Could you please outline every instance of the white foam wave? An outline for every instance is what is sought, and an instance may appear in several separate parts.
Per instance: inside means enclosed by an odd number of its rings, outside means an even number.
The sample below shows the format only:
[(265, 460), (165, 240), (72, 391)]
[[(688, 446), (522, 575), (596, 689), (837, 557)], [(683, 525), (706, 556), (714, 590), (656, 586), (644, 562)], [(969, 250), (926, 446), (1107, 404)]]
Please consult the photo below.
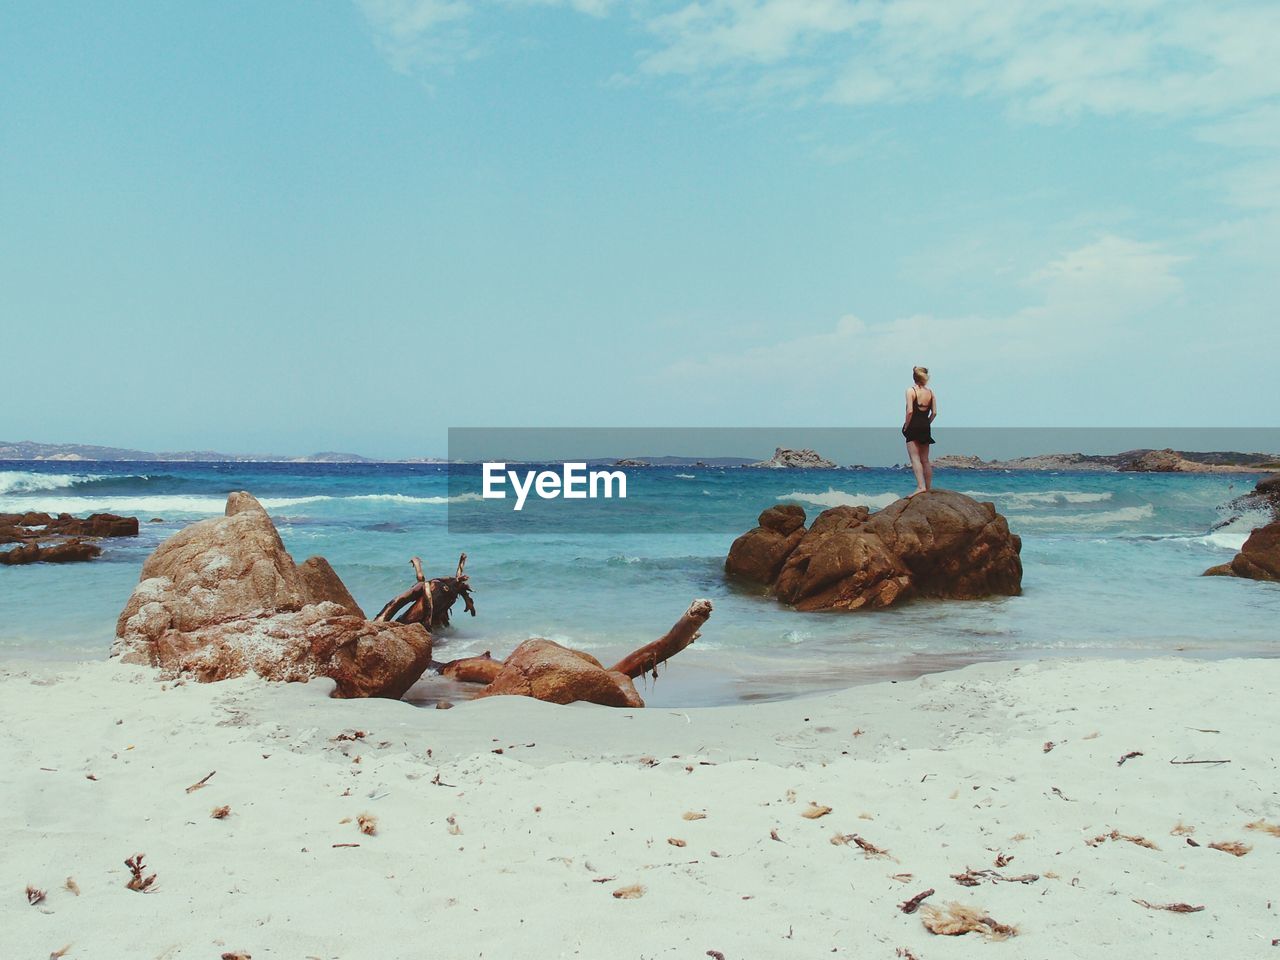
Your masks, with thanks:
[(1009, 515), (1007, 519), (1011, 525), (1023, 525), (1047, 527), (1091, 527), (1140, 522), (1152, 518), (1155, 512), (1152, 504), (1143, 504), (1139, 506), (1121, 508), (1116, 510), (1054, 516), (1050, 515)]
[(678, 478), (685, 479), (695, 479), (697, 476), (690, 474), (678, 473), (673, 476)]
[[(75, 496), (28, 497), (0, 497), (0, 512), (38, 512), (79, 514), (83, 513), (108, 512), (144, 516), (163, 516), (167, 514), (218, 515), (225, 511), (226, 497), (208, 495), (164, 496), (107, 496), (95, 497)], [(440, 505), (452, 502), (468, 502), (482, 499), (479, 494), (467, 493), (452, 498), (442, 496), (416, 497), (400, 494), (370, 494), (345, 497), (318, 495), (300, 497), (258, 498), (267, 511), (285, 510), (316, 503), (339, 501), (383, 502), (410, 505)]]
[(80, 483), (85, 483), (106, 478), (98, 475), (62, 474), (51, 474), (23, 471), (0, 471), (0, 495), (15, 493), (24, 493), (40, 491), (65, 489)]
[(1019, 507), (1037, 504), (1081, 504), (1102, 502), (1111, 500), (1114, 495), (1110, 492), (1094, 492), (1062, 490), (1042, 491), (962, 491), (967, 496), (981, 500), (997, 500), (1008, 506)]
[(880, 509), (900, 499), (901, 495), (896, 493), (866, 494), (844, 491), (829, 488), (824, 492), (807, 492), (797, 491), (776, 497), (780, 501), (797, 501), (819, 505), (824, 507), (849, 506), (866, 506), (873, 509)]

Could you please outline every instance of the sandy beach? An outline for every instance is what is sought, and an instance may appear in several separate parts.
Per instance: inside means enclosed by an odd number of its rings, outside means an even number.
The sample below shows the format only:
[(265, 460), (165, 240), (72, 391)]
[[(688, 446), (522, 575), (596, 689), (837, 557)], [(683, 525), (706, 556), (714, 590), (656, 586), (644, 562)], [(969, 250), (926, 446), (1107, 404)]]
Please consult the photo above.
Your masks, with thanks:
[[(1273, 903), (1280, 869), (1280, 796), (1271, 702), (1280, 662), (1167, 660), (983, 663), (962, 670), (783, 702), (683, 710), (620, 710), (501, 697), (434, 711), (391, 701), (329, 699), (332, 681), (273, 685), (251, 677), (209, 685), (160, 682), (153, 671), (108, 662), (0, 671), (2, 828), (0, 938), (5, 958), (179, 958), (780, 957), (1247, 957), (1268, 955), (1280, 925)], [(1017, 931), (1013, 937), (937, 935), (925, 928), (930, 909), (954, 903)], [(126, 859), (141, 852), (154, 881), (143, 893), (129, 889)], [(898, 905), (932, 887), (936, 892), (912, 915)], [(1156, 909), (1169, 903), (1201, 908), (1192, 913)]]

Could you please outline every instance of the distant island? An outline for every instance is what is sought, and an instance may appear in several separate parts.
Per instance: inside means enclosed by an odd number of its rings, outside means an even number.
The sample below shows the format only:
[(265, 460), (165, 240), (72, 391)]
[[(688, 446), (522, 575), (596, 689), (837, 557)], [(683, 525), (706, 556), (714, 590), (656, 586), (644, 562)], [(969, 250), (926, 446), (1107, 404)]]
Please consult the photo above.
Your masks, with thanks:
[(1280, 470), (1280, 454), (1225, 452), (1197, 452), (1166, 450), (1140, 449), (1112, 455), (1089, 455), (1081, 453), (1049, 454), (1001, 460), (985, 461), (976, 456), (947, 455), (933, 461), (934, 467), (990, 471), (1073, 471), (1179, 473), (1252, 473)]
[(304, 456), (291, 456), (264, 454), (231, 454), (209, 450), (170, 452), (155, 452), (88, 444), (56, 444), (28, 441), (14, 442), (0, 441), (0, 460), (45, 461), (145, 461), (168, 462), (268, 462), (291, 463), (366, 463), (389, 462), (418, 463), (439, 463), (444, 461), (437, 458), (421, 458), (393, 461), (382, 461), (350, 453), (326, 451)]

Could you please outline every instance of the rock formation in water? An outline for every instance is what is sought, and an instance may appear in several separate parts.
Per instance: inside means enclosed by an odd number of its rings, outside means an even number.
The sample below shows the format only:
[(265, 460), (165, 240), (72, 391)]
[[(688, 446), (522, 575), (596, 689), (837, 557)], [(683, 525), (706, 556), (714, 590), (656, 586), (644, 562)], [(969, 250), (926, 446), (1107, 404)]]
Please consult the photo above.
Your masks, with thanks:
[(947, 455), (933, 459), (933, 467), (940, 468), (999, 471), (1017, 470), (1030, 471), (1229, 473), (1252, 472), (1280, 469), (1280, 455), (1260, 453), (1218, 452), (1188, 452), (1171, 450), (1138, 449), (1117, 454), (1105, 455), (1089, 455), (1081, 453), (1048, 454), (989, 461), (970, 455)]
[(65, 513), (54, 516), (47, 513), (28, 512), (23, 514), (10, 513), (0, 514), (0, 544), (16, 543), (20, 546), (0, 554), (0, 564), (15, 565), (42, 562), (62, 563), (87, 561), (99, 556), (103, 551), (94, 541), (103, 538), (137, 536), (139, 528), (137, 518), (107, 514), (94, 514), (84, 520)]
[(1280, 582), (1280, 519), (1253, 530), (1240, 551), (1230, 562), (1212, 567), (1204, 572), (1205, 576), (1231, 576), (1263, 581)]
[(120, 616), (111, 653), (127, 662), (147, 664), (204, 681), (215, 681), (254, 672), (269, 680), (298, 681), (324, 675), (336, 680), (338, 697), (400, 697), (421, 675), (430, 663), (432, 638), (424, 627), (368, 621), (327, 561), (313, 557), (299, 567), (288, 554), (267, 512), (248, 492), (230, 494), (224, 516), (190, 524), (160, 545), (144, 564), (140, 580)]
[(820, 456), (816, 451), (809, 449), (792, 450), (788, 448), (778, 447), (771, 459), (750, 464), (751, 467), (762, 468), (789, 469), (793, 468), (806, 469), (837, 469), (837, 464)]
[(726, 572), (736, 578), (771, 587), (775, 597), (802, 610), (848, 610), (885, 608), (912, 597), (969, 599), (995, 595), (1017, 595), (1021, 588), (1020, 541), (991, 503), (982, 503), (952, 491), (936, 490), (898, 501), (874, 513), (864, 506), (841, 506), (823, 511), (806, 531), (800, 507), (772, 507), (760, 514), (759, 526), (736, 539), (726, 559)]

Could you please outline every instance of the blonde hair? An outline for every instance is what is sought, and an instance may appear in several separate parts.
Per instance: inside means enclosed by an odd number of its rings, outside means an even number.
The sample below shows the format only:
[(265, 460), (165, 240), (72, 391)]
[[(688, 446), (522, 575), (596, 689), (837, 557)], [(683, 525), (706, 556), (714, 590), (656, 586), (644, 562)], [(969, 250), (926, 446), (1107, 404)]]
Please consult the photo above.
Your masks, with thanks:
[(929, 372), (927, 367), (921, 366), (915, 366), (913, 369), (913, 377), (914, 381), (917, 385), (922, 386), (926, 384), (929, 378)]

